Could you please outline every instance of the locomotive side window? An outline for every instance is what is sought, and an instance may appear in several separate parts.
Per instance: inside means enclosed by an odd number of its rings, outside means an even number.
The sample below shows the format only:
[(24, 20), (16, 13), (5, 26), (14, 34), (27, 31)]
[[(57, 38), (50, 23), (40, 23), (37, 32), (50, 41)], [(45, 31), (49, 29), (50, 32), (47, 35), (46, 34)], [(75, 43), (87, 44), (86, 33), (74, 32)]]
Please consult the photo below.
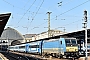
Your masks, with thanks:
[(60, 41), (60, 44), (62, 44), (62, 41)]

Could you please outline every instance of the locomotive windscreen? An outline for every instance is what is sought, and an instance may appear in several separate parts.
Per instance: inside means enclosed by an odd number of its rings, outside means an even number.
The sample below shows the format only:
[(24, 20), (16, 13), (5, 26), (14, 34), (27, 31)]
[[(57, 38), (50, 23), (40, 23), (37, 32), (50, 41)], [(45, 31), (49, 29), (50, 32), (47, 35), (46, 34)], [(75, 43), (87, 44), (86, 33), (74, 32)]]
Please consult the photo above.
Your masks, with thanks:
[(66, 46), (73, 46), (77, 45), (76, 39), (65, 39)]
[(74, 44), (76, 44), (76, 40), (75, 39), (71, 39), (71, 43)]

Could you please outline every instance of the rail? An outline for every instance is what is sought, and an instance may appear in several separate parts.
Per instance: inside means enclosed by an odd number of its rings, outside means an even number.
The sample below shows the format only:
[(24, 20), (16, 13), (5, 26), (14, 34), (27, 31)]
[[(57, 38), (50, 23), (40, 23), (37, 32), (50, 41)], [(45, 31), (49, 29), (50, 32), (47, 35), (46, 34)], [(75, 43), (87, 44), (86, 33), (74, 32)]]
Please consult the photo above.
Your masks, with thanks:
[(4, 56), (4, 55), (0, 53), (0, 58), (3, 60), (10, 60), (8, 59), (5, 57)]

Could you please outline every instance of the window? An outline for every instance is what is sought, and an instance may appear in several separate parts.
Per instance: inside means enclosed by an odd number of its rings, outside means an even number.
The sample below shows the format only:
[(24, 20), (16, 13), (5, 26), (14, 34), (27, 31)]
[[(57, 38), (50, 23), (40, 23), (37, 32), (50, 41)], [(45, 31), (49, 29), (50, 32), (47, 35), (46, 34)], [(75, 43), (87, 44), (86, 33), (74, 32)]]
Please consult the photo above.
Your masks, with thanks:
[(87, 42), (90, 43), (90, 39), (88, 39)]
[(25, 46), (19, 46), (19, 48), (25, 48)]
[(74, 44), (76, 44), (76, 40), (75, 39), (71, 39), (71, 43)]
[(5, 43), (5, 41), (2, 42)]
[(90, 48), (90, 46), (87, 46), (87, 48)]
[(31, 45), (33, 46), (29, 46), (29, 48), (39, 48), (39, 45)]
[(65, 39), (66, 44), (70, 44), (70, 39)]
[(62, 44), (62, 41), (59, 42)]

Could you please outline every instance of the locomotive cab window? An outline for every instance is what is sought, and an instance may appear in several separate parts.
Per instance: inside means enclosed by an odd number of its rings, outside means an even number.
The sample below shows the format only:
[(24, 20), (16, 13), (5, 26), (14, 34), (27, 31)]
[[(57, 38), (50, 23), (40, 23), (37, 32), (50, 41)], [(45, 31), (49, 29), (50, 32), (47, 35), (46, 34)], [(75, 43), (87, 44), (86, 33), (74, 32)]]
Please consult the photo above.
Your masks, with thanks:
[(70, 44), (70, 39), (65, 39), (66, 44)]
[(71, 43), (74, 44), (76, 44), (76, 40), (75, 39), (71, 39)]

